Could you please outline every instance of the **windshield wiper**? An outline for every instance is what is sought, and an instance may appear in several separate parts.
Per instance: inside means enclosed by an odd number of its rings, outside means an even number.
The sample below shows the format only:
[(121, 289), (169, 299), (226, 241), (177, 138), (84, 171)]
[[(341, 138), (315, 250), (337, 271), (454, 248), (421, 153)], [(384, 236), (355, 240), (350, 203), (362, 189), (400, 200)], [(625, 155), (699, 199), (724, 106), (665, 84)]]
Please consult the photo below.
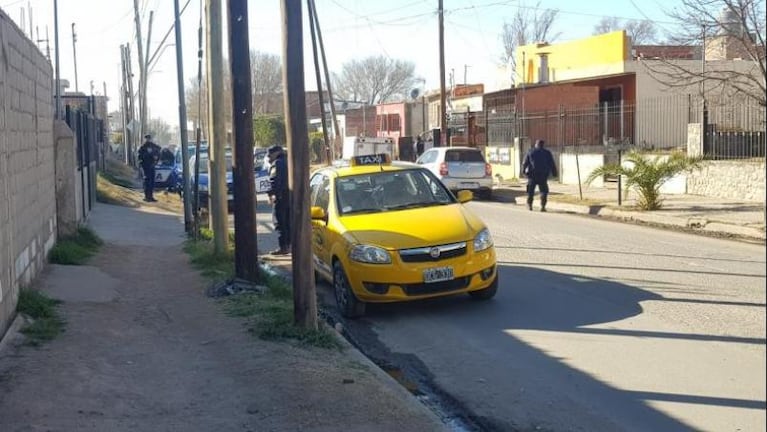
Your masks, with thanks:
[(383, 209), (377, 208), (365, 208), (363, 209), (356, 209), (343, 212), (344, 216), (348, 215), (357, 214), (367, 214), (381, 212), (383, 211)]

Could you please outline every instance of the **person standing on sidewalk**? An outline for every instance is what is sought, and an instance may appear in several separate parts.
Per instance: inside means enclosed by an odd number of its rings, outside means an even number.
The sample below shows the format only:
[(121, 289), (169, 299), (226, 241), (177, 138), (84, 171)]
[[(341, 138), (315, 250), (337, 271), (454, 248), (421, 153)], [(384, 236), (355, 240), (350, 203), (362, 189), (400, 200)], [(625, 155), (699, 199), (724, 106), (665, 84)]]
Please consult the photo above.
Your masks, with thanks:
[(160, 157), (161, 149), (158, 145), (153, 142), (150, 133), (144, 136), (144, 142), (138, 151), (138, 157), (144, 176), (144, 201), (149, 202), (156, 202), (157, 200), (153, 196), (155, 184), (155, 166)]
[(288, 178), (287, 161), (282, 147), (278, 145), (274, 145), (269, 147), (267, 155), (270, 165), (269, 171), (270, 183), (270, 189), (268, 192), (270, 202), (273, 206), (273, 216), (275, 224), (275, 229), (278, 233), (279, 248), (271, 253), (274, 255), (285, 255), (290, 254), (290, 197), (288, 185)]
[(541, 211), (546, 212), (547, 197), (549, 192), (548, 181), (549, 176), (558, 177), (557, 169), (551, 152), (544, 148), (544, 140), (539, 139), (525, 157), (522, 169), (524, 175), (528, 178), (527, 189), (527, 207), (532, 212), (532, 208), (536, 186), (537, 186), (540, 192)]

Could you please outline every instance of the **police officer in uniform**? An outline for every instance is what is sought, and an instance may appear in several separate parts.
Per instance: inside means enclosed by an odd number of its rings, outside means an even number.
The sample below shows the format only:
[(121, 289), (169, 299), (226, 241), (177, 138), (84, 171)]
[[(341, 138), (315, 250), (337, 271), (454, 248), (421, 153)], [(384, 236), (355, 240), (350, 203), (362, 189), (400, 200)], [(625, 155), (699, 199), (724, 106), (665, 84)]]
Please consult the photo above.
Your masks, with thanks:
[(144, 142), (138, 151), (138, 157), (140, 165), (144, 175), (144, 201), (149, 202), (156, 202), (157, 200), (153, 196), (155, 184), (155, 165), (159, 159), (161, 151), (160, 147), (152, 141), (152, 135), (146, 134)]
[(268, 148), (267, 156), (270, 163), (269, 173), (270, 181), (270, 189), (268, 193), (270, 202), (273, 206), (273, 212), (275, 224), (275, 228), (278, 233), (279, 248), (271, 253), (274, 255), (285, 255), (290, 254), (291, 247), (290, 230), (290, 201), (288, 183), (288, 173), (286, 156), (284, 151), (280, 145), (274, 145)]

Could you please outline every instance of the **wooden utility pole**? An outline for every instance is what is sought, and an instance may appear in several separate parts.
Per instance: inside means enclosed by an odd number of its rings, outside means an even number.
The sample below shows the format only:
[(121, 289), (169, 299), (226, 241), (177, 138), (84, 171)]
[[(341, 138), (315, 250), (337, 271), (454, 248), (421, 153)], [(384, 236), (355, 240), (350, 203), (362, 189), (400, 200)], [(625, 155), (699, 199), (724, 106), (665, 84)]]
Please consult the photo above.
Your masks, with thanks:
[(439, 0), (438, 10), (439, 20), (439, 51), (440, 73), (440, 139), (439, 146), (445, 146), (447, 141), (447, 130), (446, 99), (445, 66), (444, 41), (444, 11), (443, 0)]
[(247, 0), (228, 0), (229, 53), (232, 83), (232, 107), (234, 150), (234, 161), (233, 172), (235, 207), (234, 211), (235, 235), (235, 273), (237, 277), (255, 283), (258, 279), (257, 249), (255, 215), (255, 195), (253, 141), (253, 118)]
[(334, 138), (334, 145), (332, 148), (332, 157), (335, 159), (341, 150), (342, 142), (339, 125), (337, 119), (331, 81), (327, 64), (321, 29), (314, 0), (309, 0), (310, 15), (310, 19), (312, 19), (316, 28), (324, 72), (328, 95), (330, 102), (330, 110), (333, 124)]
[(182, 153), (183, 199), (184, 216), (185, 232), (189, 233), (192, 227), (190, 178), (188, 145), (187, 128), (187, 119), (184, 83), (183, 66), (182, 45), (180, 15), (178, 0), (174, 0), (175, 34), (177, 77), (177, 81), (179, 104), (179, 128)]
[[(228, 251), (228, 223), (226, 167), (226, 121), (224, 101), (224, 93), (225, 89), (223, 71), (224, 65), (222, 49), (222, 5), (220, 0), (206, 0), (206, 17), (207, 23), (206, 42), (208, 89), (209, 123), (212, 131), (209, 143), (209, 192), (210, 226), (214, 234), (214, 248), (216, 253), (222, 254)], [(252, 140), (251, 142), (251, 159), (252, 157)]]
[(325, 153), (326, 162), (329, 166), (332, 162), (334, 153), (330, 148), (336, 144), (330, 142), (329, 138), (324, 100), (324, 93), (322, 90), (322, 83), (321, 72), (319, 64), (319, 59), (315, 23), (313, 13), (312, 0), (308, 0), (308, 11), (310, 23), (310, 29), (312, 44), (315, 73), (318, 91), (318, 96), (320, 105), (321, 119), (323, 138), (326, 150)]
[(294, 322), (304, 328), (317, 329), (317, 309), (315, 283), (311, 255), (311, 224), (309, 208), (309, 171), (308, 138), (304, 81), (302, 14), (301, 0), (280, 0), (282, 19), (283, 51), (283, 80), (285, 113), (289, 160), (290, 216), (292, 256), (292, 273), (294, 304)]

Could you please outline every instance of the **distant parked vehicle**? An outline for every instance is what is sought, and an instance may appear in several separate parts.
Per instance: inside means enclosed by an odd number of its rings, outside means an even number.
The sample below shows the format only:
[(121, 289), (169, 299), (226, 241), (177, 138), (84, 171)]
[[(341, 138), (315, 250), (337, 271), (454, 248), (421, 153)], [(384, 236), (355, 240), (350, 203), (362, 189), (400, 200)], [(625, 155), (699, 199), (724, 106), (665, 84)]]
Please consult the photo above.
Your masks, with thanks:
[(455, 193), (459, 190), (468, 190), (485, 199), (491, 199), (493, 181), (491, 165), (487, 163), (483, 154), (479, 149), (471, 147), (434, 147), (423, 153), (418, 159), (416, 163), (424, 166), (437, 176), (445, 185), (449, 189)]

